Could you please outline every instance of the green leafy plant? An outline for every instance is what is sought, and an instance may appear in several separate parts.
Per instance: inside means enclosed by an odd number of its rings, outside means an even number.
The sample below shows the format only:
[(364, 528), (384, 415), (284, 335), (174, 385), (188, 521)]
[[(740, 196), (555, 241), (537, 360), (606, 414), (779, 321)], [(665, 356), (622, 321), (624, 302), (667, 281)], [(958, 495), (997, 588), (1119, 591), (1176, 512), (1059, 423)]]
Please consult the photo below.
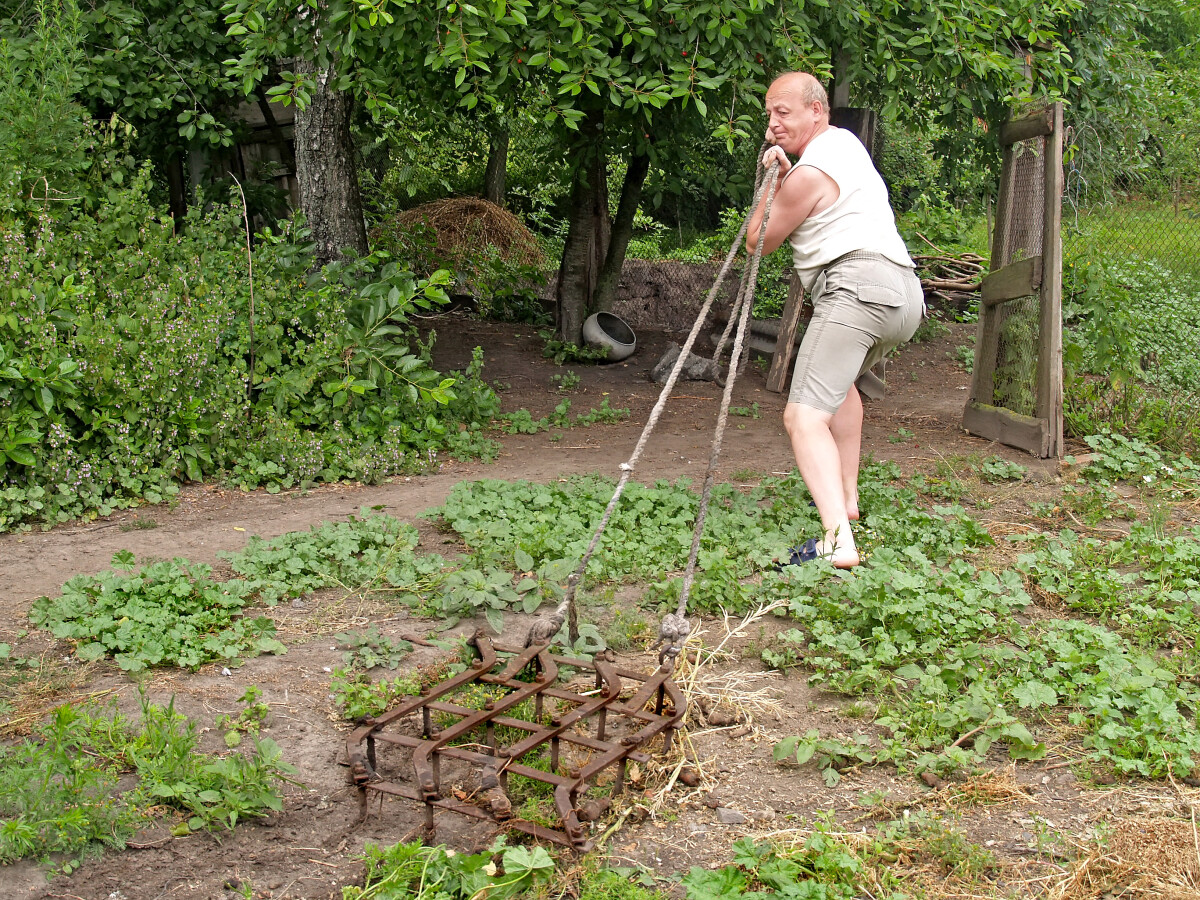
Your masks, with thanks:
[(403, 559), (410, 559), (418, 538), (416, 529), (391, 516), (366, 513), (343, 522), (325, 523), (305, 531), (287, 533), (269, 541), (253, 535), (241, 552), (224, 554), (233, 571), (243, 579), (248, 589), (269, 605), (290, 595), (297, 596), (325, 587), (362, 588), (381, 580), (390, 566)]
[(334, 639), (343, 651), (343, 664), (348, 669), (368, 670), (381, 666), (394, 670), (399, 664), (412, 650), (412, 644), (407, 640), (390, 638), (380, 632), (377, 626), (372, 625), (364, 632), (346, 632), (335, 635)]
[(922, 320), (911, 340), (918, 343), (938, 340), (950, 334), (951, 328), (936, 314), (931, 314)]
[(831, 787), (837, 784), (841, 777), (841, 770), (857, 764), (876, 762), (877, 754), (872, 750), (870, 738), (855, 734), (849, 742), (834, 738), (822, 738), (819, 731), (814, 729), (806, 732), (803, 737), (793, 736), (785, 738), (776, 744), (772, 752), (777, 761), (790, 759), (800, 766), (812, 760), (821, 772), (827, 785)]
[(546, 358), (553, 360), (554, 364), (560, 366), (568, 362), (587, 363), (593, 363), (600, 362), (608, 358), (608, 351), (606, 347), (596, 348), (585, 346), (581, 346), (572, 342), (562, 340), (550, 331), (539, 332), (544, 342), (542, 354)]
[(831, 829), (819, 822), (817, 828), (801, 848), (787, 849), (748, 838), (741, 838), (733, 844), (733, 863), (718, 869), (691, 868), (682, 880), (688, 900), (732, 900), (750, 895), (768, 900), (775, 898), (795, 898), (799, 900), (846, 900), (858, 896), (865, 871), (864, 861), (856, 851), (827, 832)]
[(475, 854), (457, 854), (440, 847), (428, 847), (418, 843), (398, 844), (385, 848), (372, 844), (367, 844), (363, 858), (366, 868), (362, 886), (343, 887), (341, 900), (400, 900), (407, 897), (416, 900), (471, 900), (485, 896), (497, 900), (517, 897), (545, 882), (554, 873), (554, 861), (543, 847), (507, 847), (500, 837), (487, 852)]
[(967, 374), (973, 374), (975, 358), (975, 348), (967, 345), (960, 345), (947, 355), (959, 364)]
[(237, 700), (244, 706), (237, 715), (225, 715), (217, 717), (216, 726), (225, 732), (224, 737), (226, 745), (231, 748), (239, 746), (246, 735), (257, 736), (266, 723), (270, 713), (270, 706), (262, 700), (263, 691), (255, 685), (250, 685)]
[[(60, 705), (38, 735), (0, 753), (0, 863), (28, 857), (40, 860), (55, 852), (75, 856), (105, 846), (119, 848), (154, 813), (172, 807), (186, 817), (177, 830), (233, 828), (242, 820), (282, 809), (281, 785), (291, 780), (296, 771), (282, 759), (278, 746), (267, 739), (255, 740), (251, 751), (213, 758), (198, 754), (195, 727), (174, 711), (173, 701), (164, 707), (149, 703), (143, 695), (139, 720), (129, 720), (112, 709)], [(117, 790), (122, 775), (134, 775), (134, 787)]]
[(527, 409), (521, 409), (499, 417), (500, 428), (508, 434), (533, 434), (555, 428), (585, 427), (596, 424), (616, 422), (629, 417), (630, 412), (628, 408), (614, 408), (610, 406), (609, 400), (606, 395), (602, 400), (600, 406), (578, 415), (572, 420), (569, 414), (571, 404), (569, 399), (563, 398), (549, 415), (535, 420)]
[(764, 647), (760, 652), (760, 657), (764, 664), (772, 668), (782, 670), (802, 665), (805, 638), (802, 632), (793, 628), (781, 632), (775, 635), (770, 646)]
[(1019, 464), (1004, 459), (998, 456), (990, 456), (980, 462), (978, 469), (981, 478), (988, 483), (998, 483), (1006, 481), (1018, 481), (1023, 479), (1027, 473), (1027, 469)]
[(575, 390), (579, 385), (581, 381), (581, 376), (570, 370), (564, 373), (556, 373), (551, 376), (551, 381), (560, 392), (567, 392)]
[(359, 721), (368, 717), (378, 716), (394, 705), (396, 700), (418, 694), (422, 688), (419, 682), (413, 675), (398, 676), (392, 679), (382, 678), (373, 681), (366, 672), (350, 670), (338, 667), (332, 672), (331, 689), (335, 704), (341, 709), (344, 718), (351, 721)]
[(94, 576), (80, 575), (67, 581), (59, 598), (42, 597), (35, 601), (29, 615), (35, 624), (52, 632), (56, 638), (72, 641), (78, 658), (91, 661), (110, 655), (123, 670), (139, 671), (150, 666), (171, 665), (193, 669), (212, 661), (233, 661), (244, 655), (287, 652), (275, 637), (275, 623), (265, 617), (248, 618), (241, 613), (252, 593), (245, 581), (215, 582), (209, 567), (180, 560), (154, 563), (135, 571), (133, 555), (124, 551), (114, 556), (113, 563), (118, 570)]

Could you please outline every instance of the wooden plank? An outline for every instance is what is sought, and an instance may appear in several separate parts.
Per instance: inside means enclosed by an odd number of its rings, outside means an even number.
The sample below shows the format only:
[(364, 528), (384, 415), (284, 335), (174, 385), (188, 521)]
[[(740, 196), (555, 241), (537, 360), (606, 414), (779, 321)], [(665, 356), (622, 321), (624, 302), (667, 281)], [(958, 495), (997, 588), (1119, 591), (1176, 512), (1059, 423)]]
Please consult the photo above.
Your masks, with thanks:
[(981, 307), (990, 307), (1001, 302), (1037, 294), (1043, 281), (1043, 261), (1041, 256), (1035, 256), (1012, 263), (990, 273), (981, 281)]
[(1005, 148), (1002, 160), (1002, 168), (999, 182), (995, 225), (990, 248), (990, 268), (995, 271), (1010, 262), (1010, 235), (1014, 210), (1013, 194), (1015, 189), (1017, 167), (1014, 153), (1011, 148)]
[[(996, 325), (996, 307), (979, 306), (979, 323), (976, 330), (976, 358), (971, 376), (971, 394), (967, 400), (982, 403), (991, 403), (994, 396), (992, 389), (992, 378), (996, 371), (996, 354), (1000, 341), (1000, 332)], [(991, 236), (991, 270), (1001, 269), (1005, 261), (1003, 255), (1008, 233), (1008, 222), (1013, 213), (1013, 151), (1005, 149), (1000, 175), (1000, 193), (996, 199), (996, 229)]]
[(772, 363), (767, 377), (766, 386), (767, 390), (777, 393), (783, 392), (793, 351), (795, 337), (803, 307), (804, 291), (797, 274), (793, 271), (791, 275), (788, 294), (775, 347)]
[(1049, 439), (1046, 420), (1019, 414), (1006, 409), (969, 401), (964, 411), (963, 427), (972, 434), (1027, 451), (1042, 458), (1046, 458)]
[(1061, 236), (1062, 197), (1064, 186), (1063, 159), (1063, 106), (1058, 102), (1052, 109), (1054, 124), (1051, 136), (1046, 140), (1045, 155), (1043, 263), (1043, 275), (1040, 294), (1039, 343), (1036, 389), (1036, 414), (1046, 421), (1048, 441), (1043, 453), (1044, 458), (1062, 456), (1064, 437), (1062, 346), (1062, 259)]
[[(978, 319), (975, 354), (969, 401), (990, 404), (994, 401), (993, 379), (995, 370), (999, 331), (997, 317), (998, 309), (981, 305)], [(992, 235), (991, 248), (991, 268), (995, 272), (1007, 264), (1007, 245), (1014, 205), (1012, 196), (1015, 176), (1014, 154), (1010, 147), (1004, 149), (996, 211), (995, 229)]]
[(1007, 147), (1024, 140), (1040, 136), (1048, 135), (1054, 133), (1055, 111), (1054, 106), (1030, 116), (1011, 121), (1002, 126), (999, 133), (999, 139), (1001, 146)]

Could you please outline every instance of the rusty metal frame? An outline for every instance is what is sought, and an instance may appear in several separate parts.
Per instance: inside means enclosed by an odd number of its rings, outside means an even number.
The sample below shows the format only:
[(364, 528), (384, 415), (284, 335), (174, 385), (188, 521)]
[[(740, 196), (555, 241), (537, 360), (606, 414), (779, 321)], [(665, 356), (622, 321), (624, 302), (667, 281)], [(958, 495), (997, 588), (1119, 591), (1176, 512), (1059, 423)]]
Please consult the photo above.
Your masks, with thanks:
[[(581, 850), (591, 849), (579, 800), (602, 771), (615, 766), (614, 796), (623, 790), (628, 762), (646, 763), (650, 759), (642, 750), (661, 734), (664, 752), (668, 752), (687, 706), (680, 688), (670, 679), (671, 666), (661, 666), (648, 676), (621, 669), (606, 662), (558, 655), (544, 645), (527, 648), (507, 647), (477, 633), (471, 641), (477, 655), (467, 669), (354, 729), (346, 741), (352, 781), (359, 789), (360, 815), (367, 815), (371, 793), (424, 803), (426, 833), (432, 838), (436, 808), (496, 823), (542, 839)], [(506, 791), (510, 774), (552, 785), (562, 828), (554, 829), (515, 817)], [(444, 789), (441, 779), (442, 759), (462, 760), (478, 767), (480, 775), (475, 802), (462, 801)], [(442, 699), (473, 683), (502, 687), (508, 693), (477, 711)], [(411, 784), (385, 779), (379, 772), (380, 747), (411, 750)], [(595, 690), (580, 694), (557, 686), (560, 665), (594, 674)], [(563, 770), (559, 752), (564, 741), (591, 753), (585, 765)], [(550, 772), (515, 762), (541, 745), (549, 745)], [(497, 746), (496, 725), (528, 733), (526, 737), (508, 746)], [(504, 713), (532, 698), (535, 722), (515, 718)], [(546, 697), (568, 708), (541, 725)], [(448, 727), (437, 729), (432, 713), (459, 719)], [(399, 727), (414, 717), (419, 719), (411, 735), (399, 732)], [(591, 735), (575, 729), (590, 719), (596, 723)], [(534, 673), (531, 681), (516, 678), (529, 669)], [(409, 638), (415, 644), (433, 646), (418, 638)], [(636, 685), (625, 698), (627, 681)], [(461, 746), (475, 736), (483, 739)]]

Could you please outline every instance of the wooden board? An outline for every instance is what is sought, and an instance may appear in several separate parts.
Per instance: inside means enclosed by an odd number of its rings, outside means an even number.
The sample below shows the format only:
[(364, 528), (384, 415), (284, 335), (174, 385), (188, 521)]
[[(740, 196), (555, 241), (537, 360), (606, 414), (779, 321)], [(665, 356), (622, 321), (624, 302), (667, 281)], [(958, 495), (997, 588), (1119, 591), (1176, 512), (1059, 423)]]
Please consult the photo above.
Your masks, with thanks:
[(1053, 134), (1055, 126), (1055, 106), (1031, 116), (1011, 121), (1001, 127), (999, 135), (999, 143), (1004, 147), (1035, 137)]
[[(1061, 103), (1045, 110), (1008, 123), (999, 131), (1004, 153), (995, 227), (991, 242), (991, 273), (983, 280), (973, 376), (963, 424), (969, 432), (1047, 457), (1061, 456), (1063, 445), (1061, 196), (1063, 191), (1062, 148), (1063, 123)], [(994, 379), (1005, 321), (1013, 309), (1004, 302), (1026, 297), (1037, 297), (1038, 330), (1035, 365), (1029, 388), (1033, 396), (1032, 417), (996, 406)], [(1023, 184), (1024, 204), (1015, 195), (1018, 183)], [(1041, 208), (1031, 199), (1042, 192)], [(1040, 217), (1042, 227), (1040, 241), (1036, 229)], [(1037, 141), (1034, 147), (1015, 145)], [(1024, 174), (1017, 178), (1018, 163)]]
[(1001, 302), (1037, 294), (1042, 282), (1042, 256), (1036, 256), (1031, 258), (1017, 261), (991, 273), (981, 281), (981, 306), (989, 307)]
[(767, 376), (766, 387), (770, 392), (781, 393), (788, 382), (787, 378), (794, 345), (795, 337), (803, 307), (804, 292), (798, 277), (793, 270), (790, 281), (788, 294), (775, 347), (771, 366)]
[(1061, 199), (1064, 188), (1063, 155), (1063, 104), (1055, 104), (1053, 108), (1052, 137), (1046, 139), (1045, 164), (1043, 263), (1043, 276), (1041, 280), (1039, 332), (1040, 338), (1036, 392), (1036, 415), (1047, 422), (1048, 444), (1043, 457), (1060, 457), (1064, 448), (1064, 411), (1062, 357), (1062, 290)]
[(1046, 458), (1050, 445), (1047, 424), (1043, 419), (1022, 415), (1003, 408), (970, 402), (964, 411), (963, 425), (966, 430), (975, 435), (1027, 451), (1041, 458)]

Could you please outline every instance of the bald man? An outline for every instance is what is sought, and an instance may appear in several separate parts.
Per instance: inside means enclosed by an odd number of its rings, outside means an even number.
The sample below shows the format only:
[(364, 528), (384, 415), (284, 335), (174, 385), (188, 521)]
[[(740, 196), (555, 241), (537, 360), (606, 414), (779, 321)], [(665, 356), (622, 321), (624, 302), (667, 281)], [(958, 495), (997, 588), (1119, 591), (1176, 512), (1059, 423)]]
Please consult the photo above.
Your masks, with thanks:
[[(830, 125), (827, 93), (812, 75), (796, 72), (775, 79), (765, 96), (769, 122), (765, 139), (772, 145), (763, 156), (764, 167), (779, 161), (781, 177), (763, 240), (764, 254), (789, 243), (799, 278), (813, 300), (814, 311), (800, 348), (783, 421), (798, 465), (822, 521), (823, 535), (791, 550), (790, 565), (825, 557), (837, 568), (851, 568), (860, 562), (850, 523), (858, 519), (858, 477), (863, 411), (856, 381), (893, 348), (912, 337), (924, 314), (923, 292), (912, 261), (897, 230), (885, 186), (864, 146), (853, 133)], [(758, 241), (763, 211), (761, 204), (749, 224), (746, 249), (752, 253)], [(793, 166), (788, 155), (800, 157)]]

